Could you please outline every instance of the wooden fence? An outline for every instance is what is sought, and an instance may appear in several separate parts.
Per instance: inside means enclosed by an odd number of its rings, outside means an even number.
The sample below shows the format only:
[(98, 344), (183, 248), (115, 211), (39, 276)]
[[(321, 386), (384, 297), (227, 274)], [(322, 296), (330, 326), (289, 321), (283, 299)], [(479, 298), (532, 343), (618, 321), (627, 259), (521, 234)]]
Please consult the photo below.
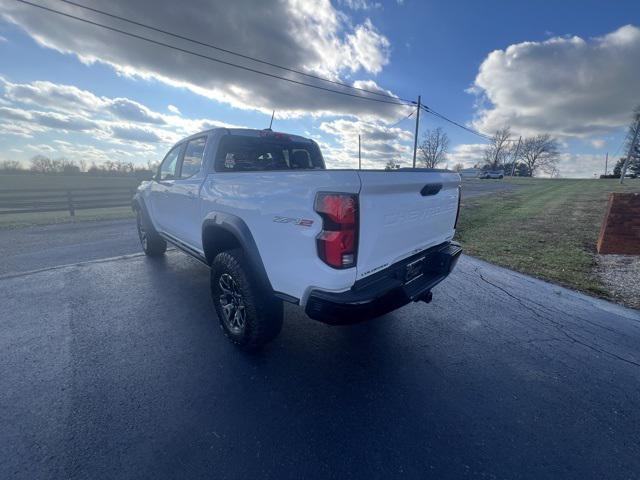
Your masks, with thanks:
[(90, 188), (62, 189), (42, 189), (0, 190), (0, 215), (45, 212), (68, 211), (71, 216), (75, 216), (76, 210), (130, 206), (136, 187), (92, 187)]

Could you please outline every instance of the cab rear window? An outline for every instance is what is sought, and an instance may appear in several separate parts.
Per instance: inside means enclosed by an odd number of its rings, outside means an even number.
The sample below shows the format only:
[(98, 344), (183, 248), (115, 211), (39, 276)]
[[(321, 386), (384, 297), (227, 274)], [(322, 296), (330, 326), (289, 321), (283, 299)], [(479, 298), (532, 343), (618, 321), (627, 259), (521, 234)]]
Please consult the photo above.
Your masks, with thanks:
[(221, 138), (215, 162), (215, 170), (219, 172), (240, 171), (298, 170), (324, 169), (324, 162), (320, 151), (316, 143), (294, 141), (285, 136), (277, 137), (257, 137), (228, 135)]

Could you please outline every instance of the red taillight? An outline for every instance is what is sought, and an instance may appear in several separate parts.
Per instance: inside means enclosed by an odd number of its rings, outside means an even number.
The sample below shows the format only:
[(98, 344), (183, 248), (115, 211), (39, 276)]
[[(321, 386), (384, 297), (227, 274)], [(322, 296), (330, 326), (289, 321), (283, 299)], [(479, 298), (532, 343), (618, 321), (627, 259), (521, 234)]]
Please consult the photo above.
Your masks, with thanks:
[(323, 218), (323, 230), (317, 237), (318, 256), (327, 264), (335, 268), (347, 268), (356, 266), (358, 222), (358, 196), (351, 194), (329, 193), (318, 193), (315, 202), (315, 210)]

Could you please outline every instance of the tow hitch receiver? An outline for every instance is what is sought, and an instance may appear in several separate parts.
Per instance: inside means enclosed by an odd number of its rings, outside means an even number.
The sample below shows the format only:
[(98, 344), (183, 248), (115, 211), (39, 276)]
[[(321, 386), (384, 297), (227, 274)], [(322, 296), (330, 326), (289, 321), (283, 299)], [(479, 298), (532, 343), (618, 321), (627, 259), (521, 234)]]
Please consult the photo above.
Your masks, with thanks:
[(414, 300), (415, 302), (422, 301), (426, 303), (430, 303), (432, 300), (433, 295), (431, 291), (427, 291)]

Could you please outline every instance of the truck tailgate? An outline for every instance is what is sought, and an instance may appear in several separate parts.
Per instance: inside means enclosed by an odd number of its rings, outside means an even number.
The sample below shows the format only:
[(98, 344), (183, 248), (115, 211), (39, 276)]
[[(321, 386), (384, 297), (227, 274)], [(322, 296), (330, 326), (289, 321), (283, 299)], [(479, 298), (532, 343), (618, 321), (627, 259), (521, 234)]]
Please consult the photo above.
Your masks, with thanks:
[(358, 244), (357, 279), (363, 278), (420, 251), (452, 239), (458, 206), (460, 178), (458, 173), (414, 170), (389, 172), (377, 171), (359, 171), (361, 186), (359, 198), (360, 206), (360, 228)]

